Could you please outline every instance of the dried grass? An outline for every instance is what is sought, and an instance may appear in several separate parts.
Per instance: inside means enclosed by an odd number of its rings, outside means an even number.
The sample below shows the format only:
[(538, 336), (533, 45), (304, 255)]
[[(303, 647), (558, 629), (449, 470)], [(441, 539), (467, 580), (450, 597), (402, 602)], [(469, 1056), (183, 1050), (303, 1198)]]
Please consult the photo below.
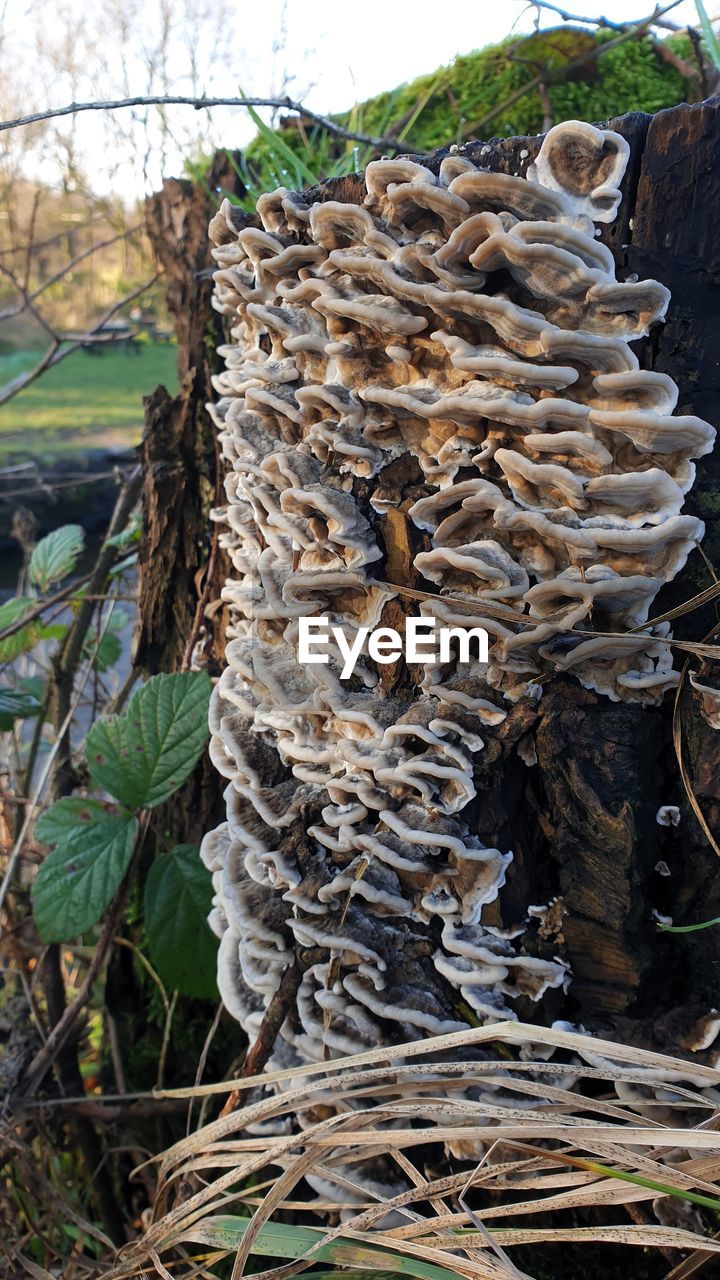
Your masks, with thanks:
[[(708, 1067), (581, 1035), (509, 1022), (236, 1082), (163, 1092), (161, 1097), (206, 1097), (235, 1088), (256, 1090), (245, 1106), (201, 1127), (158, 1157), (158, 1197), (142, 1236), (122, 1252), (106, 1280), (129, 1280), (140, 1275), (222, 1277), (245, 1275), (280, 1280), (323, 1263), (332, 1265), (322, 1276), (374, 1273), (437, 1280), (519, 1280), (512, 1250), (523, 1244), (543, 1251), (549, 1272), (557, 1245), (584, 1246), (589, 1260), (603, 1244), (689, 1253), (670, 1274), (681, 1280), (720, 1252), (720, 1244), (706, 1234), (720, 1209), (720, 1114), (715, 1105), (720, 1073)], [(386, 1194), (367, 1174), (380, 1163), (405, 1190)], [(315, 1195), (304, 1180), (309, 1175), (333, 1185), (338, 1200)], [(653, 1201), (678, 1209), (675, 1223), (657, 1224)], [(641, 1091), (630, 1101), (619, 1101), (615, 1086), (623, 1081)], [(480, 1144), (459, 1156), (448, 1158), (447, 1144)], [(333, 1213), (331, 1229), (322, 1226), (322, 1211)], [(522, 1045), (532, 1061), (516, 1056)], [(261, 1121), (275, 1132), (257, 1132)], [(661, 1105), (651, 1091), (662, 1088)], [(544, 1061), (548, 1050), (560, 1061)], [(257, 1090), (272, 1084), (283, 1091)]]

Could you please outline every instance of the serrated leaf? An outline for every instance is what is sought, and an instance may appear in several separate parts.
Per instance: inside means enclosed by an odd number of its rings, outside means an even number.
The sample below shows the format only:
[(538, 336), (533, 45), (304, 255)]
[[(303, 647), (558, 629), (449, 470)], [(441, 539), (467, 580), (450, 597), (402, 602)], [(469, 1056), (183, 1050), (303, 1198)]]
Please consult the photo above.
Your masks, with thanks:
[(33, 694), (25, 690), (6, 687), (0, 687), (0, 731), (8, 731), (12, 729), (15, 720), (29, 717), (38, 713), (42, 706)]
[(107, 620), (107, 631), (120, 632), (133, 621), (133, 616), (129, 611), (115, 607)]
[(30, 694), (39, 701), (43, 700), (47, 691), (47, 683), (45, 678), (41, 675), (25, 676), (18, 681), (18, 688), (25, 692)]
[[(32, 648), (38, 637), (37, 623), (31, 623), (0, 642), (0, 663), (6, 663), (14, 661), (20, 654)], [(36, 606), (37, 601), (27, 597), (17, 597), (5, 602), (0, 608), (0, 633), (22, 619), (24, 615)]]
[(44, 843), (56, 846), (40, 866), (33, 888), (33, 912), (38, 933), (44, 942), (69, 941), (88, 929), (99, 920), (119, 889), (131, 859), (139, 824), (137, 819), (127, 811), (110, 809), (96, 800), (66, 796), (38, 818), (35, 829), (37, 838)]
[(88, 768), (95, 785), (106, 790), (130, 809), (141, 809), (156, 806), (171, 796), (191, 774), (208, 738), (207, 716), (212, 685), (206, 673), (189, 672), (174, 675), (164, 674), (154, 676), (134, 693), (125, 713), (111, 718), (102, 718), (93, 725), (86, 742)]
[(213, 895), (211, 876), (201, 861), (198, 848), (183, 844), (158, 857), (150, 868), (145, 887), (145, 926), (148, 948), (152, 962), (166, 985), (186, 995), (211, 998), (217, 996), (216, 971), (217, 941), (207, 922)]
[(85, 537), (83, 528), (78, 525), (66, 525), (48, 534), (37, 543), (31, 555), (28, 570), (29, 580), (42, 591), (46, 591), (50, 585), (60, 581), (72, 572), (84, 548)]

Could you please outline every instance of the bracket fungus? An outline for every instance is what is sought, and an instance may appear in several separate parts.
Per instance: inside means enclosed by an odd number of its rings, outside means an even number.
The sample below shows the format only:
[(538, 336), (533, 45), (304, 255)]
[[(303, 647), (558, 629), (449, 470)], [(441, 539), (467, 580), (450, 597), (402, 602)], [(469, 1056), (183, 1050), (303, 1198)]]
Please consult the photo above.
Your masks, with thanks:
[[(567, 670), (587, 688), (617, 700), (656, 704), (675, 683), (667, 623), (646, 627), (653, 600), (703, 535), (702, 522), (681, 510), (698, 458), (711, 451), (715, 432), (695, 416), (674, 414), (678, 391), (669, 377), (642, 369), (630, 345), (665, 315), (669, 294), (656, 280), (618, 281), (612, 254), (595, 237), (595, 223), (614, 220), (629, 147), (615, 134), (572, 121), (550, 130), (526, 178), (493, 173), (456, 154), (443, 159), (438, 174), (409, 158), (374, 161), (365, 172), (365, 204), (279, 190), (258, 201), (258, 227), (226, 202), (211, 221), (217, 306), (230, 332), (212, 410), (227, 468), (227, 507), (214, 513), (234, 570), (222, 593), (229, 610), (227, 669), (215, 687), (211, 715), (212, 759), (227, 782), (227, 823), (206, 837), (201, 853), (215, 880), (213, 924), (220, 936), (219, 987), (226, 1005), (252, 1038), (293, 954), (300, 953), (305, 977), (281, 1032), (283, 1063), (361, 1051), (374, 1044), (460, 1029), (468, 1020), (506, 1020), (569, 980), (565, 960), (537, 944), (531, 917), (503, 930), (494, 906), (512, 858), (510, 851), (484, 847), (477, 835), (477, 767), (486, 737), (522, 696), (539, 697), (547, 675)], [(298, 620), (321, 616), (353, 635), (381, 623), (388, 608), (435, 617), (450, 626), (488, 626), (488, 663), (428, 662), (413, 668), (394, 702), (366, 646), (348, 681), (333, 643), (322, 666), (298, 662)], [(393, 467), (415, 477), (404, 511), (407, 578), (387, 574), (386, 514), (396, 508)], [(424, 590), (402, 595), (403, 580)]]

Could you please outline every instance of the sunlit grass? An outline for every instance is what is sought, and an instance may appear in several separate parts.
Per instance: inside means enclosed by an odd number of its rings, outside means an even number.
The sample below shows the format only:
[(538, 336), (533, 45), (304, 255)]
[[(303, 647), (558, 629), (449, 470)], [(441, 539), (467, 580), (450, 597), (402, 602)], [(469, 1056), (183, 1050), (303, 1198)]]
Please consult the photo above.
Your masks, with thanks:
[[(0, 454), (43, 451), (68, 452), (81, 440), (87, 445), (91, 436), (98, 435), (104, 444), (134, 443), (139, 439), (143, 418), (143, 396), (150, 394), (160, 382), (173, 392), (177, 385), (176, 366), (177, 348), (170, 344), (140, 343), (136, 351), (110, 350), (94, 356), (82, 351), (73, 353), (0, 408)], [(19, 352), (0, 357), (0, 388), (35, 364), (38, 358), (35, 352)]]

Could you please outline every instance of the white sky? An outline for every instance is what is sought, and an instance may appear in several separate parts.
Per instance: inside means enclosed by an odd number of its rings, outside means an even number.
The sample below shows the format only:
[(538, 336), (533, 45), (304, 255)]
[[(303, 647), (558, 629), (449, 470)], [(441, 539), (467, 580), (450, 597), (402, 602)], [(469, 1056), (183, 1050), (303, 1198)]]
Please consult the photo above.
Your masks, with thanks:
[[(163, 2), (176, 22), (176, 47), (169, 77), (176, 92), (188, 92), (187, 61), (196, 46), (203, 71), (203, 88), (209, 96), (235, 95), (243, 91), (254, 96), (272, 95), (282, 89), (322, 114), (337, 111), (451, 61), (454, 57), (502, 39), (512, 31), (531, 31), (536, 11), (523, 0), (390, 0), (231, 0), (231, 24), (223, 26), (227, 46), (221, 54), (209, 18), (200, 31), (184, 28), (180, 0), (73, 0), (10, 0), (11, 13), (0, 30), (30, 91), (36, 108), (65, 104), (68, 100), (147, 93), (147, 59), (141, 49), (152, 46)], [(142, 143), (134, 141), (132, 116), (119, 112), (130, 139), (109, 144), (103, 120), (94, 114), (76, 117), (75, 141), (98, 190), (123, 189), (128, 196), (160, 181), (159, 161), (154, 156), (144, 180), (136, 157)], [(73, 29), (89, 22), (96, 27), (85, 57), (79, 44), (73, 53), (81, 75), (38, 76), (33, 44), (37, 31), (52, 44), (54, 29), (57, 33), (56, 46), (71, 48)], [(617, 21), (648, 16), (654, 0), (566, 0), (563, 6), (574, 13), (601, 14)], [(181, 171), (188, 133), (199, 120), (191, 108), (174, 108), (167, 114), (177, 141), (162, 162), (166, 174)], [(244, 145), (255, 132), (244, 111), (216, 110), (213, 117), (215, 139), (228, 146)], [(698, 23), (693, 0), (684, 0), (669, 16), (678, 24)], [(125, 49), (116, 32), (120, 12), (128, 13), (134, 45)], [(100, 46), (105, 66), (82, 83), (83, 69)], [(561, 20), (545, 12), (542, 26), (558, 25)], [(64, 15), (65, 35), (60, 30), (58, 12)]]

